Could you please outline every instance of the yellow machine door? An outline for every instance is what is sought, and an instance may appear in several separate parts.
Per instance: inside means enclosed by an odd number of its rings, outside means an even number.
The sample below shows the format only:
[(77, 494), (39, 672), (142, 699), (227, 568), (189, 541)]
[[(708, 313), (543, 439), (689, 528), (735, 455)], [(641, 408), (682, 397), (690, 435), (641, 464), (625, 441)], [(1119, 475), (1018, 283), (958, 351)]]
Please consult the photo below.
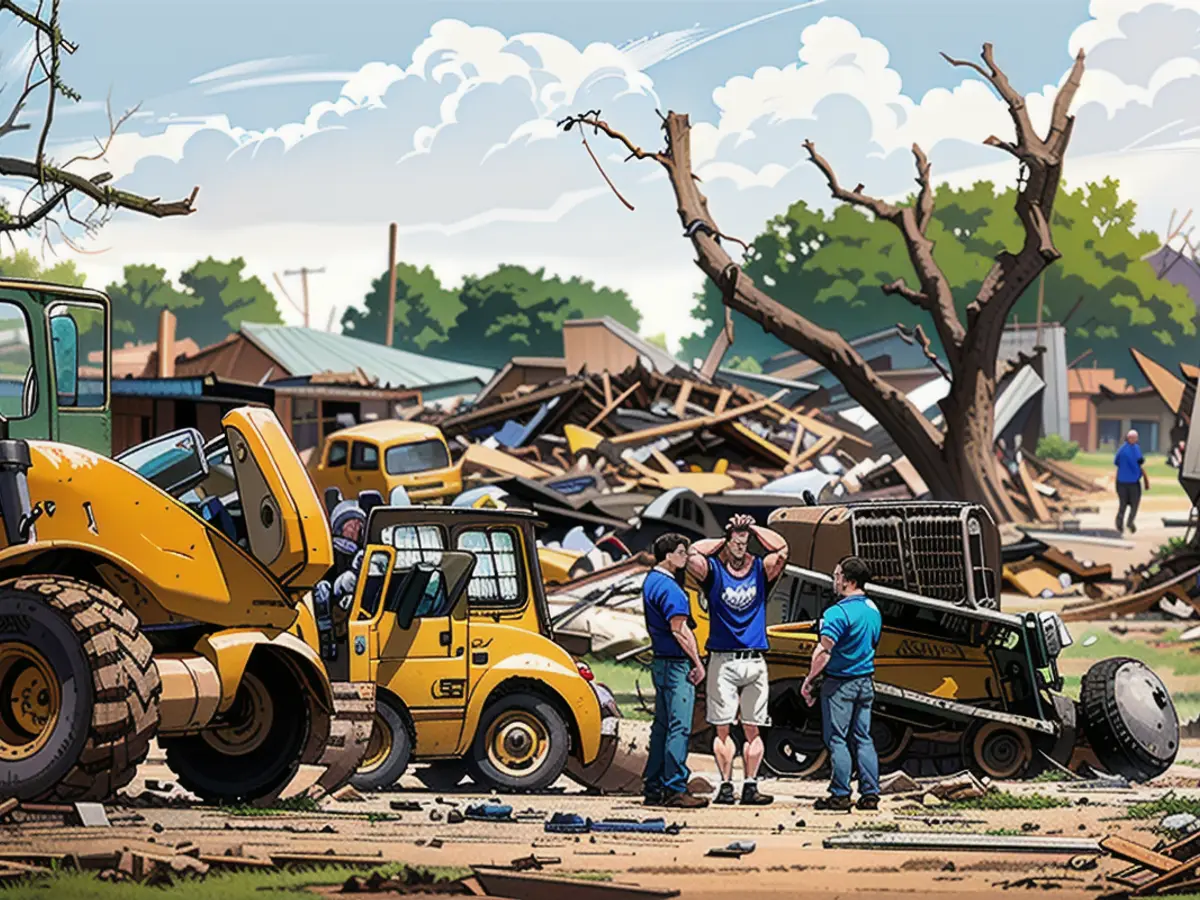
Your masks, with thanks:
[(416, 730), (415, 754), (423, 756), (451, 755), (455, 750), (461, 733), (466, 702), (468, 664), (467, 649), (469, 633), (465, 588), (476, 558), (467, 552), (445, 551), (436, 564), (422, 562), (413, 567), (393, 570), (385, 591), (383, 610), (376, 625), (378, 654), (376, 683), (398, 695), (408, 708)]

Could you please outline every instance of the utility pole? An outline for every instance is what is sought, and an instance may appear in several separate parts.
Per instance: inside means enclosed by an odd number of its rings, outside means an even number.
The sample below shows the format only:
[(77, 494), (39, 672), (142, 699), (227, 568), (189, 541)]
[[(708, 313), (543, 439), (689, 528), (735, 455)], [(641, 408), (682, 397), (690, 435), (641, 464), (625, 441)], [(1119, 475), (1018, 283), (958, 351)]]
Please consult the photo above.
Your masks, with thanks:
[(396, 276), (395, 272), (396, 262), (397, 224), (393, 222), (389, 227), (388, 276), (388, 297), (386, 321), (385, 342), (388, 347), (393, 346), (393, 338), (395, 315), (396, 285)]
[(303, 324), (307, 329), (310, 325), (310, 310), (308, 284), (308, 275), (313, 274), (320, 274), (325, 272), (325, 268), (311, 269), (302, 266), (299, 270), (288, 270), (283, 273), (287, 276), (300, 275), (302, 284), (303, 310)]

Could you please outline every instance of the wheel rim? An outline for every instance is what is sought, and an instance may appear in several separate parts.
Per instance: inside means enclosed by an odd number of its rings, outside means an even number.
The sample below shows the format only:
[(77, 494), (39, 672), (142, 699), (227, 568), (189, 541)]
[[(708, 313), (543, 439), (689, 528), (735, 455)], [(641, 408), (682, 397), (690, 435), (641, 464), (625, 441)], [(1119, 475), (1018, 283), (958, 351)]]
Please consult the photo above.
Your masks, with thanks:
[(393, 736), (389, 725), (377, 711), (374, 716), (371, 737), (368, 743), (366, 754), (362, 763), (359, 767), (359, 771), (364, 773), (372, 771), (382, 765), (392, 752), (393, 746)]
[(247, 673), (243, 679), (228, 717), (229, 724), (202, 733), (204, 740), (224, 755), (239, 756), (253, 752), (261, 746), (271, 732), (275, 714), (275, 708), (271, 695), (261, 680), (255, 674)]
[(511, 710), (501, 714), (489, 727), (486, 734), (487, 757), (490, 763), (497, 769), (507, 775), (519, 777), (528, 775), (538, 769), (549, 755), (550, 747), (549, 732), (541, 721), (533, 714), (524, 710)]
[(1000, 779), (1010, 778), (1019, 774), (1032, 761), (1032, 745), (1028, 734), (1024, 731), (997, 723), (988, 723), (981, 728), (976, 735), (973, 748), (976, 762), (989, 777)]
[(808, 734), (804, 732), (790, 729), (777, 728), (768, 732), (764, 756), (764, 761), (776, 774), (802, 778), (811, 776), (820, 770), (828, 761), (828, 751), (824, 748), (820, 736)]
[(57, 724), (62, 704), (62, 692), (52, 667), (43, 655), (30, 645), (17, 642), (0, 643), (0, 758), (9, 761), (19, 761), (31, 757), (46, 745)]

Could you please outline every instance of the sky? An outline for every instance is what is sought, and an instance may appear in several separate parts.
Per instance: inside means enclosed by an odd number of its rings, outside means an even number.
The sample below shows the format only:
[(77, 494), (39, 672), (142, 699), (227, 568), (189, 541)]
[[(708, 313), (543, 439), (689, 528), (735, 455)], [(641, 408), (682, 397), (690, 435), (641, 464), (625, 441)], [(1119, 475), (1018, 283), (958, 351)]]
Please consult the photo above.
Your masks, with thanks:
[[(82, 175), (110, 172), (117, 187), (175, 200), (200, 187), (194, 215), (161, 221), (120, 210), (98, 234), (55, 245), (47, 261), (72, 258), (94, 288), (118, 281), (125, 265), (153, 262), (174, 275), (200, 259), (238, 257), (278, 295), (274, 275), (305, 266), (325, 272), (310, 276), (311, 323), (321, 328), (363, 297), (386, 268), (388, 222), (399, 224), (398, 259), (432, 267), (448, 286), (511, 262), (624, 290), (641, 313), (643, 334), (665, 333), (672, 346), (701, 326), (690, 315), (702, 278), (681, 228), (669, 184), (655, 163), (631, 161), (601, 134), (588, 140), (632, 212), (606, 186), (575, 131), (562, 134), (555, 121), (593, 108), (642, 147), (661, 148), (658, 109), (690, 114), (694, 165), (719, 228), (749, 240), (797, 199), (828, 209), (835, 202), (802, 146), (810, 137), (847, 185), (861, 182), (876, 195), (899, 198), (913, 189), (912, 143), (924, 147), (938, 182), (1014, 184), (1018, 166), (1006, 154), (981, 143), (992, 133), (1008, 139), (1013, 129), (1004, 105), (973, 71), (949, 65), (939, 53), (976, 60), (985, 41), (1044, 129), (1053, 97), (1080, 48), (1087, 54), (1087, 72), (1072, 108), (1077, 120), (1064, 173), (1069, 186), (1113, 176), (1138, 206), (1139, 227), (1165, 233), (1173, 208), (1190, 209), (1200, 137), (1200, 0), (810, 0), (804, 3), (698, 0), (541, 0), (534, 2), (231, 0), (63, 0), (61, 29), (79, 50), (63, 59), (62, 78), (82, 99), (58, 102), (46, 152), (57, 162), (96, 154), (112, 113), (138, 107), (99, 159), (71, 163)], [(29, 30), (0, 17), (0, 107), (19, 93), (32, 49)], [(41, 93), (25, 110), (31, 131), (4, 136), (4, 154), (30, 156), (35, 148), (46, 97)], [(299, 325), (302, 316), (280, 296), (285, 321)], [(283, 276), (290, 297), (300, 301), (299, 278)], [(0, 196), (20, 198), (0, 182)]]

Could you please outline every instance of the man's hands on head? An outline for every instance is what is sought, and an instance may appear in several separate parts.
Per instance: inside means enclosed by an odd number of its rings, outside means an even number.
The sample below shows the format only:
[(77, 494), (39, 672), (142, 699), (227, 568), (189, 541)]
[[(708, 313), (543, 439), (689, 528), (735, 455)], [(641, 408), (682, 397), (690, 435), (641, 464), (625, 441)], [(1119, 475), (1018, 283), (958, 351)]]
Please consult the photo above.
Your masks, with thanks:
[(734, 514), (727, 524), (727, 531), (732, 531), (745, 529), (749, 529), (754, 526), (755, 522), (754, 518), (747, 514)]

